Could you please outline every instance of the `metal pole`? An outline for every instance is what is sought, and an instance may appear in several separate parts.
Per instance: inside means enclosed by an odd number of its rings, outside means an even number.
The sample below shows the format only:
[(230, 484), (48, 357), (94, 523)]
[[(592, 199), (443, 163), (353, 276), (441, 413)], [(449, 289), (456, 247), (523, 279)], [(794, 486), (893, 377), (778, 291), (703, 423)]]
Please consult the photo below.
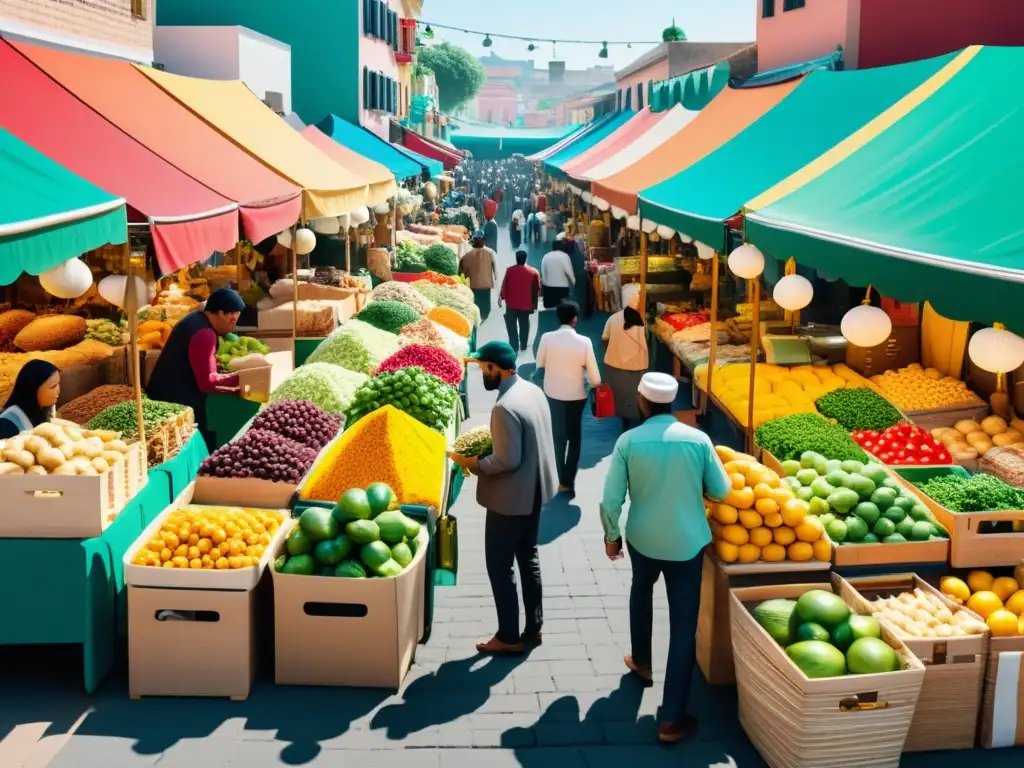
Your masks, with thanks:
[(648, 268), (647, 251), (647, 233), (643, 231), (641, 222), (640, 249), (640, 312), (642, 317), (646, 319), (646, 312), (647, 272)]
[(143, 417), (141, 373), (142, 369), (139, 358), (138, 335), (138, 298), (136, 294), (134, 278), (132, 272), (130, 242), (126, 232), (126, 238), (122, 251), (124, 269), (127, 277), (125, 299), (126, 311), (128, 316), (130, 367), (130, 374), (132, 378), (138, 425), (138, 434), (140, 443), (145, 446), (145, 435)]
[(753, 417), (754, 413), (756, 364), (758, 354), (760, 327), (760, 275), (749, 282), (752, 295), (752, 320), (750, 344), (750, 373), (747, 424), (747, 452), (753, 455), (754, 447), (754, 430)]
[(291, 345), (293, 369), (297, 368), (297, 351), (296, 347), (297, 341), (298, 309), (299, 294), (298, 283), (299, 278), (298, 273), (298, 258), (295, 246), (296, 246), (297, 225), (291, 226), (291, 240), (289, 249), (293, 280), (293, 299), (291, 337)]
[(346, 272), (351, 275), (351, 226), (345, 226), (345, 254)]
[(707, 368), (706, 391), (702, 410), (702, 414), (707, 412), (707, 408), (712, 394), (713, 375), (715, 367), (717, 354), (717, 336), (719, 301), (719, 277), (720, 259), (717, 250), (712, 258), (712, 289), (710, 319), (710, 344)]

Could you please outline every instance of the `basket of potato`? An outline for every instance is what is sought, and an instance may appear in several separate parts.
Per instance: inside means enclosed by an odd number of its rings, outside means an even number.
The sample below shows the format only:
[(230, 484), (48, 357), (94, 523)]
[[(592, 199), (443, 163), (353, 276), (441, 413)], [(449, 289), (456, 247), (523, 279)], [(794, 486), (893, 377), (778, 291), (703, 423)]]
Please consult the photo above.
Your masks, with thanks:
[(117, 432), (83, 429), (73, 425), (45, 423), (0, 443), (0, 536), (15, 538), (88, 538), (100, 534), (125, 504), (129, 458), (133, 448), (126, 443)]
[(1016, 426), (1023, 426), (1011, 424), (999, 416), (991, 415), (979, 421), (968, 419), (959, 420), (953, 427), (939, 427), (931, 430), (932, 436), (942, 442), (955, 462), (973, 471), (978, 470), (978, 460), (995, 447), (1004, 447), (1024, 444), (1024, 433)]

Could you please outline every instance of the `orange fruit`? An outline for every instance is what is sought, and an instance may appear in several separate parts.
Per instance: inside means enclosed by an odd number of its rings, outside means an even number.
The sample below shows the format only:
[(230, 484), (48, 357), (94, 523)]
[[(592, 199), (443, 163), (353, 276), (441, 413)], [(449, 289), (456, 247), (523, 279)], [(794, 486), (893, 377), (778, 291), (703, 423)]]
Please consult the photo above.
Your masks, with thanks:
[(1024, 636), (1024, 616), (1021, 616), (1018, 623), (1018, 634)]
[(783, 505), (782, 512), (784, 523), (788, 526), (795, 528), (801, 524), (809, 512), (809, 505), (799, 499), (792, 499)]
[(812, 516), (808, 516), (795, 528), (796, 537), (803, 542), (811, 542), (816, 541), (822, 538), (824, 531), (822, 523), (816, 518)]
[(762, 549), (762, 558), (768, 562), (780, 562), (786, 560), (786, 548), (778, 544), (769, 544)]
[(734, 507), (725, 503), (716, 503), (713, 508), (712, 513), (712, 517), (720, 523), (725, 525), (736, 523), (738, 518), (738, 510)]
[(999, 609), (992, 612), (987, 618), (986, 622), (989, 627), (993, 637), (1003, 637), (1018, 636), (1019, 617), (1004, 609)]
[(1011, 577), (1002, 576), (995, 579), (994, 580), (990, 589), (993, 592), (1004, 602), (1010, 598), (1015, 593), (1021, 589), (1018, 583)]
[(766, 497), (760, 497), (755, 503), (755, 508), (757, 512), (763, 515), (767, 515), (775, 513), (779, 511), (779, 506), (772, 498)]
[(790, 545), (787, 551), (789, 559), (796, 562), (805, 562), (811, 560), (814, 553), (812, 545), (804, 541), (797, 541)]
[(967, 584), (959, 578), (952, 576), (946, 576), (941, 579), (940, 584), (940, 591), (945, 595), (949, 597), (958, 599), (962, 602), (966, 602), (970, 597), (971, 591)]
[(812, 543), (812, 548), (814, 559), (824, 562), (829, 562), (831, 559), (832, 547), (829, 541), (825, 539), (820, 539)]
[(987, 619), (992, 613), (1003, 608), (1002, 602), (996, 594), (990, 591), (985, 590), (974, 593), (967, 602), (967, 607), (976, 613), (984, 619)]
[(739, 547), (724, 540), (721, 540), (715, 543), (715, 550), (720, 559), (728, 563), (733, 563), (738, 559)]
[(746, 487), (746, 480), (743, 474), (736, 472), (729, 474), (732, 489), (739, 490)]
[(759, 500), (766, 499), (770, 500), (772, 492), (772, 487), (764, 482), (758, 482), (753, 488), (755, 500)]
[(773, 490), (771, 498), (780, 507), (794, 497), (791, 489), (787, 486), (781, 486)]
[(967, 583), (972, 593), (986, 591), (990, 591), (994, 580), (993, 576), (989, 572), (978, 570), (970, 572), (967, 577)]
[(757, 527), (749, 531), (750, 543), (762, 548), (773, 542), (773, 535), (772, 530), (766, 527)]
[(1024, 590), (1020, 590), (1012, 595), (1005, 602), (1005, 608), (1012, 613), (1018, 616), (1024, 615)]
[(738, 547), (749, 542), (749, 535), (748, 530), (741, 525), (733, 524), (724, 527), (722, 531), (722, 539)]
[(791, 527), (785, 526), (781, 526), (776, 528), (772, 531), (773, 539), (775, 543), (783, 546), (787, 546), (793, 543), (796, 539), (795, 531)]
[(761, 555), (761, 548), (753, 544), (748, 543), (739, 547), (738, 556), (738, 563), (753, 563), (760, 559)]
[(763, 522), (763, 518), (758, 512), (751, 510), (744, 510), (739, 513), (739, 521), (742, 526), (748, 529), (754, 529), (762, 526)]
[(764, 521), (765, 526), (772, 528), (777, 528), (783, 525), (783, 516), (779, 513), (774, 513), (769, 515), (765, 516)]

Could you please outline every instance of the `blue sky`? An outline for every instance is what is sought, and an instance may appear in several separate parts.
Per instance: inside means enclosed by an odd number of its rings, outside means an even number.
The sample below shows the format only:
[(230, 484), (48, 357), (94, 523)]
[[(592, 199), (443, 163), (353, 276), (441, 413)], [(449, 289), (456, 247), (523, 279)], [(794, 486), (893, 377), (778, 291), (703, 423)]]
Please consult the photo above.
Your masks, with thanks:
[[(425, 0), (421, 19), (467, 29), (527, 36), (536, 35), (537, 50), (531, 54), (526, 51), (527, 43), (494, 38), (494, 45), (489, 49), (482, 47), (482, 37), (435, 29), (435, 41), (445, 40), (462, 46), (478, 55), (484, 55), (490, 50), (505, 58), (522, 59), (532, 57), (539, 66), (545, 67), (552, 54), (551, 38), (572, 39), (659, 41), (662, 30), (674, 19), (692, 41), (754, 42), (756, 0), (585, 0), (581, 3), (570, 0)], [(569, 68), (579, 69), (603, 63), (623, 68), (651, 46), (610, 46), (607, 61), (596, 57), (600, 45), (558, 45), (558, 59), (566, 61)]]

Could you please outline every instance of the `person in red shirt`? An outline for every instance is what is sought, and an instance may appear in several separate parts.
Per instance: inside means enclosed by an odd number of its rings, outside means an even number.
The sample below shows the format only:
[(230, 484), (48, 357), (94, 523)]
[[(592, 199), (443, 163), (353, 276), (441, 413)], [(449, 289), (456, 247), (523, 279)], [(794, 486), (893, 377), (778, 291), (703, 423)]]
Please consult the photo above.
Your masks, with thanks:
[(505, 320), (510, 345), (519, 352), (527, 349), (530, 331), (530, 317), (537, 310), (540, 291), (540, 276), (537, 270), (526, 265), (528, 256), (527, 251), (521, 249), (516, 252), (516, 265), (509, 267), (506, 271), (501, 285), (498, 302), (499, 306), (506, 305)]

